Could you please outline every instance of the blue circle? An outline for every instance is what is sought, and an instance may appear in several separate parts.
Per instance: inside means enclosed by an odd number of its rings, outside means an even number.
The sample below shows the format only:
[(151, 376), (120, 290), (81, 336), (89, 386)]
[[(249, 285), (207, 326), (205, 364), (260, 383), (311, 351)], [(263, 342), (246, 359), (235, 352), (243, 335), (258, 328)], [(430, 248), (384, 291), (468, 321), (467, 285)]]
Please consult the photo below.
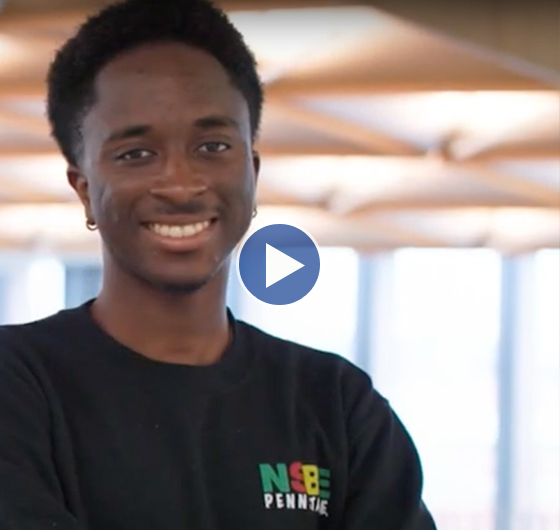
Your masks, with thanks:
[[(320, 273), (320, 258), (318, 249), (312, 238), (302, 230), (291, 225), (283, 224), (272, 224), (259, 229), (246, 240), (239, 253), (237, 263), (240, 280), (248, 291), (255, 297), (265, 303), (273, 305), (285, 305), (294, 303), (300, 300), (310, 292), (316, 283)], [(297, 261), (303, 266), (292, 273), (266, 287), (267, 245)]]

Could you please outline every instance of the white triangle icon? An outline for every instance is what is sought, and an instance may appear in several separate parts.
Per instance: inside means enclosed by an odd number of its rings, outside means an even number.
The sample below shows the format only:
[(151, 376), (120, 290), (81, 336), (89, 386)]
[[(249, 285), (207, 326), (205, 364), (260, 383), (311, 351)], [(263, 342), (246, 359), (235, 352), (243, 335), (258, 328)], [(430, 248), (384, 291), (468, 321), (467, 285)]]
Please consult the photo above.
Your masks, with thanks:
[(274, 284), (305, 266), (305, 265), (292, 258), (286, 254), (273, 247), (266, 243), (266, 288)]

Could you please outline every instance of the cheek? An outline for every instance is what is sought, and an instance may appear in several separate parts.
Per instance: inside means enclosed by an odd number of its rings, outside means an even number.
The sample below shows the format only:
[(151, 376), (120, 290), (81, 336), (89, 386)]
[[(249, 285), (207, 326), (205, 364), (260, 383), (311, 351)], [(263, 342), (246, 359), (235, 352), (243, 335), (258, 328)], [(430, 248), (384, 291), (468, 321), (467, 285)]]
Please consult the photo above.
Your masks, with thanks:
[(107, 225), (115, 226), (122, 218), (121, 201), (119, 200), (120, 194), (118, 190), (113, 188), (109, 183), (99, 183), (93, 187), (90, 194), (93, 210), (100, 228)]
[(223, 191), (224, 196), (227, 197), (227, 201), (228, 205), (235, 217), (244, 220), (248, 217), (250, 219), (252, 212), (255, 193), (255, 188), (253, 183), (248, 178), (237, 182), (237, 184), (227, 186)]
[(250, 210), (252, 210), (253, 204), (255, 198), (256, 184), (256, 179), (252, 165), (247, 164), (247, 165), (244, 169), (243, 175), (237, 181), (236, 191), (239, 198), (244, 204), (248, 203)]

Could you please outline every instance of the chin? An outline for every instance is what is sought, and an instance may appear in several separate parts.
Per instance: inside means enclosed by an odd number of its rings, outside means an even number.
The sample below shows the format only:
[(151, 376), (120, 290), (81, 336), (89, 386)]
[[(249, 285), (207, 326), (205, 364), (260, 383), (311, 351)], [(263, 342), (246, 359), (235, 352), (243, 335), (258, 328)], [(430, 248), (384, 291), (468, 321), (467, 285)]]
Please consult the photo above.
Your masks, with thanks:
[(185, 294), (196, 292), (203, 288), (211, 282), (215, 275), (214, 274), (200, 275), (161, 275), (163, 274), (153, 275), (142, 275), (143, 282), (148, 284), (153, 288), (170, 293)]
[(218, 262), (205, 256), (197, 256), (199, 259), (185, 259), (184, 256), (156, 257), (151, 256), (147, 259), (142, 259), (137, 252), (138, 258), (135, 262), (129, 259), (118, 264), (121, 272), (130, 277), (134, 277), (143, 285), (153, 290), (164, 291), (168, 293), (185, 294), (197, 292), (211, 283), (220, 283), (220, 279), (229, 268), (223, 266), (225, 261)]
[(158, 284), (154, 284), (155, 287), (164, 292), (172, 294), (191, 294), (196, 292), (202, 289), (208, 282), (206, 281), (201, 281), (197, 282), (192, 281), (188, 282), (162, 282)]
[(196, 292), (202, 289), (212, 282), (218, 279), (220, 268), (215, 270), (197, 271), (191, 271), (187, 272), (183, 266), (182, 270), (166, 271), (162, 270), (156, 271), (144, 271), (144, 274), (138, 274), (144, 283), (149, 284), (152, 288), (169, 293), (182, 294), (187, 294)]

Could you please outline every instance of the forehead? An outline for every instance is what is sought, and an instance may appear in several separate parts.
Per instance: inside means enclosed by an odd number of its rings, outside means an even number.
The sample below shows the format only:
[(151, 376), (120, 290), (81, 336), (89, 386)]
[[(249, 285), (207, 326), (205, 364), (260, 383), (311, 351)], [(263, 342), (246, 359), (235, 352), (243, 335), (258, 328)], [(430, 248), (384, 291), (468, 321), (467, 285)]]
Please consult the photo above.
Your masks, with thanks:
[(150, 121), (168, 119), (184, 119), (195, 114), (228, 114), (242, 122), (249, 120), (248, 107), (244, 97), (233, 84), (227, 72), (215, 58), (205, 51), (179, 43), (169, 42), (144, 45), (125, 52), (114, 59), (99, 72), (95, 82), (96, 102), (89, 114), (93, 121), (100, 120), (105, 123), (125, 124), (132, 120)]

